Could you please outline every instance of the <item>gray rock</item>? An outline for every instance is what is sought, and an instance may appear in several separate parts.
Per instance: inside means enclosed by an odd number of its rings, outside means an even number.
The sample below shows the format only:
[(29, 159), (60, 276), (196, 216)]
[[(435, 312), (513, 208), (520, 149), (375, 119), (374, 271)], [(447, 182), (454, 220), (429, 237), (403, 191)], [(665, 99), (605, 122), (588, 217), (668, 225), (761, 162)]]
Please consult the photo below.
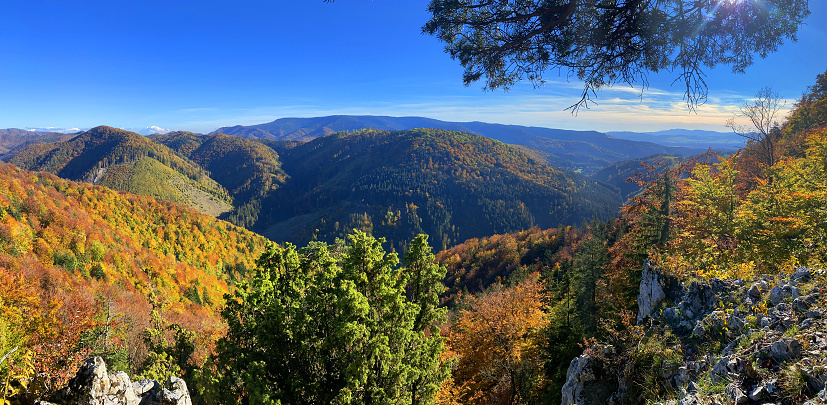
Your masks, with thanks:
[(743, 404), (748, 403), (749, 399), (738, 386), (735, 382), (730, 384), (725, 387), (725, 393), (726, 397), (730, 399), (733, 403), (738, 404)]
[(160, 387), (158, 381), (144, 380), (132, 382), (126, 373), (120, 372), (108, 374), (103, 360), (99, 357), (95, 357), (84, 362), (76, 376), (70, 380), (67, 386), (56, 393), (49, 399), (49, 403), (41, 401), (42, 405), (53, 403), (57, 405), (193, 405), (185, 382), (180, 378), (172, 377), (167, 385), (169, 389)]
[(798, 328), (802, 330), (809, 329), (813, 326), (817, 325), (816, 321), (813, 319), (804, 319), (799, 325), (798, 323)]
[(715, 292), (715, 288), (722, 288), (716, 283), (705, 283), (693, 281), (689, 286), (683, 298), (683, 303), (684, 310), (688, 317), (692, 318), (699, 317), (716, 309), (718, 302)]
[(742, 370), (741, 362), (733, 355), (732, 355), (722, 357), (714, 364), (710, 373), (711, 380), (715, 383), (719, 383), (725, 381), (731, 381), (738, 377), (738, 375)]
[(763, 385), (758, 385), (757, 387), (750, 392), (749, 397), (750, 400), (757, 402), (764, 398), (766, 391)]
[(754, 301), (758, 301), (760, 300), (762, 296), (762, 292), (758, 286), (757, 284), (753, 284), (748, 291), (748, 296), (754, 300)]
[(698, 392), (698, 388), (696, 384), (692, 381), (690, 381), (687, 386), (686, 390), (688, 391), (686, 392), (693, 393)]
[[(604, 365), (600, 360), (587, 352), (572, 360), (566, 374), (566, 381), (562, 389), (562, 400), (561, 405), (575, 405), (600, 404), (607, 403), (607, 398), (614, 394), (615, 387), (602, 375), (598, 376), (596, 370), (602, 370)], [(614, 352), (612, 346), (593, 346), (589, 351), (599, 353), (598, 357), (605, 358), (609, 356)], [(603, 398), (595, 398), (595, 392), (599, 392), (603, 394)]]
[(782, 302), (777, 305), (775, 309), (780, 312), (783, 313), (789, 313), (793, 310), (791, 304), (784, 302)]
[(678, 402), (678, 405), (701, 405), (703, 404), (700, 400), (697, 393), (692, 393), (686, 396)]
[(561, 405), (571, 405), (583, 403), (583, 393), (585, 383), (596, 380), (592, 367), (593, 359), (587, 355), (582, 355), (573, 359), (567, 371), (566, 381), (562, 389), (562, 400)]
[(663, 301), (666, 297), (661, 281), (661, 276), (647, 260), (643, 265), (641, 282), (639, 287), (638, 304), (639, 310), (637, 318), (638, 323), (642, 322), (645, 318), (649, 316), (657, 305)]
[(769, 300), (773, 305), (777, 305), (783, 300), (784, 296), (784, 291), (781, 287), (777, 286), (774, 286), (770, 291), (769, 296)]
[(172, 376), (168, 385), (171, 389), (164, 388), (161, 393), (161, 405), (192, 405), (191, 399), (185, 382), (183, 379)]
[(812, 374), (808, 373), (807, 383), (809, 388), (813, 392), (819, 392), (823, 390), (827, 389), (827, 374), (822, 374), (814, 373)]
[(801, 354), (802, 346), (796, 339), (790, 338), (782, 338), (782, 339), (773, 343), (770, 347), (769, 352), (771, 356), (781, 363), (789, 360), (799, 358)]
[(677, 323), (679, 320), (679, 316), (676, 310), (675, 309), (670, 307), (671, 308), (665, 308), (663, 311), (661, 316), (664, 321), (671, 324)]
[(125, 372), (118, 372), (109, 375), (110, 384), (110, 388), (106, 396), (108, 403), (117, 404), (137, 404), (141, 401), (139, 397), (135, 392), (133, 386), (128, 376)]
[(801, 312), (805, 312), (809, 310), (811, 306), (812, 305), (808, 303), (804, 297), (799, 297), (794, 300), (792, 306), (796, 311)]
[(140, 396), (143, 396), (151, 392), (157, 391), (159, 385), (157, 381), (151, 380), (141, 380), (133, 382), (133, 388), (136, 394)]
[[(82, 364), (76, 376), (69, 381), (67, 386), (56, 393), (50, 400), (58, 404), (68, 404), (107, 405), (110, 403), (106, 398), (111, 386), (105, 363), (101, 357), (96, 357), (87, 360)], [(136, 402), (128, 405), (138, 405)]]
[(796, 284), (811, 281), (813, 273), (811, 269), (802, 266), (802, 267), (797, 268), (793, 275), (789, 278), (791, 283)]
[(702, 321), (698, 320), (696, 322), (692, 332), (692, 336), (696, 338), (700, 338), (701, 337), (705, 334), (705, 330), (704, 325)]

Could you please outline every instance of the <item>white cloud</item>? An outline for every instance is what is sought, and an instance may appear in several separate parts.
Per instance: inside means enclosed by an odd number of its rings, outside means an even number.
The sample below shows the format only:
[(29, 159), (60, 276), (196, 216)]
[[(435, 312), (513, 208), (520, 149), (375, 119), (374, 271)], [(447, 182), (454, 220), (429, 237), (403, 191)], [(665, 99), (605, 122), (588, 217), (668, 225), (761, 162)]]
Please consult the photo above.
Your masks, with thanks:
[(75, 133), (83, 131), (87, 129), (73, 128), (47, 127), (29, 127), (31, 128), (24, 128), (29, 131), (40, 132), (54, 132), (68, 134)]

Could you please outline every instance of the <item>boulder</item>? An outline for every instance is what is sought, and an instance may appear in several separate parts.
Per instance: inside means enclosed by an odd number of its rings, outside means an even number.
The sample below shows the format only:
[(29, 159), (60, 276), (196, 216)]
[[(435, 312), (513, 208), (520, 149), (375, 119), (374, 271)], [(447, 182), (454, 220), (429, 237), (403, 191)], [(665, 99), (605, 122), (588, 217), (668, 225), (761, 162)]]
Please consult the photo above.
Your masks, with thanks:
[(749, 398), (747, 397), (736, 383), (732, 383), (727, 385), (725, 389), (725, 394), (732, 402), (732, 403), (740, 405), (749, 402)]
[(780, 363), (782, 363), (788, 360), (800, 358), (801, 354), (802, 346), (795, 338), (783, 338), (782, 339), (773, 343), (769, 349), (769, 354)]
[(709, 283), (694, 281), (689, 285), (680, 305), (689, 318), (698, 318), (716, 309), (718, 302), (713, 286)]
[(811, 269), (801, 266), (803, 267), (798, 267), (790, 278), (790, 283), (795, 284), (805, 282), (809, 282), (812, 278), (813, 272)]
[(702, 321), (698, 320), (699, 321), (696, 321), (695, 325), (692, 331), (692, 336), (696, 338), (701, 338), (705, 333), (706, 332)]
[(183, 379), (172, 376), (168, 385), (171, 389), (164, 388), (161, 390), (161, 394), (158, 399), (160, 399), (159, 405), (192, 405), (191, 399), (185, 382)]
[(185, 381), (173, 376), (167, 384), (167, 388), (162, 388), (158, 382), (150, 380), (131, 381), (125, 372), (107, 373), (106, 365), (102, 358), (96, 357), (85, 361), (74, 378), (69, 381), (68, 385), (49, 398), (49, 402), (41, 401), (40, 405), (54, 404), (59, 405), (193, 405)]
[(749, 395), (749, 399), (756, 402), (761, 401), (767, 393), (765, 387), (762, 385), (758, 385), (756, 388), (751, 391)]
[(679, 401), (678, 405), (701, 405), (704, 403), (702, 402), (701, 402), (697, 393), (691, 393)]
[(777, 305), (782, 301), (784, 297), (784, 292), (781, 286), (774, 286), (770, 291), (769, 296), (769, 300), (773, 305)]
[[(117, 383), (115, 389), (111, 390), (112, 386), (105, 362), (99, 356), (84, 361), (75, 377), (69, 380), (67, 387), (57, 391), (50, 401), (57, 404), (66, 405), (112, 405), (117, 404), (138, 405), (139, 401), (133, 391), (125, 389), (121, 384), (120, 374), (112, 374)], [(124, 394), (118, 398), (118, 393)], [(128, 396), (127, 392), (133, 394)]]
[(754, 300), (756, 302), (760, 300), (762, 296), (762, 292), (758, 285), (754, 283), (748, 291), (748, 296)]

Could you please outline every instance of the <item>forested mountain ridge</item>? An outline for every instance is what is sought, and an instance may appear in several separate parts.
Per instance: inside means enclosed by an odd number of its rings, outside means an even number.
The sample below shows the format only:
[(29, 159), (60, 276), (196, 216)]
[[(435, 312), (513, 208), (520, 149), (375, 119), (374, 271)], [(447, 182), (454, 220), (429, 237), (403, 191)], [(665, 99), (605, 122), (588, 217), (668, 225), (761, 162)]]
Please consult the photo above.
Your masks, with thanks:
[(292, 177), (263, 202), (260, 222), (252, 228), (275, 240), (308, 241), (316, 238), (329, 241), (354, 227), (372, 231), (396, 243), (409, 239), (421, 232), (431, 235), (434, 245), (443, 248), (469, 238), (542, 226), (577, 223), (593, 217), (608, 218), (615, 214), (621, 200), (617, 193), (584, 177), (563, 172), (538, 161), (515, 148), (498, 141), (471, 134), (443, 130), (420, 129), (405, 131), (387, 131), (369, 130), (325, 136), (295, 147), (283, 156), (284, 169)]
[(8, 161), (24, 169), (46, 171), (66, 179), (87, 181), (119, 190), (150, 196), (191, 206), (202, 212), (215, 216), (230, 209), (231, 198), (223, 187), (212, 179), (207, 171), (163, 145), (135, 133), (105, 126), (100, 126), (81, 133), (66, 141), (34, 144), (16, 152)]
[(206, 135), (202, 136), (187, 132), (174, 132), (164, 135), (157, 135), (150, 137), (155, 141), (165, 145), (209, 171), (213, 179), (227, 189), (234, 201), (234, 210), (222, 217), (240, 226), (250, 227), (257, 220), (260, 209), (261, 200), (283, 184), (288, 176), (282, 169), (278, 154), (274, 149), (254, 140), (223, 134)]
[[(216, 334), (222, 330), (217, 314), (223, 303), (223, 296), (237, 282), (245, 279), (266, 242), (263, 237), (180, 205), (111, 190), (105, 187), (65, 180), (48, 173), (26, 171), (5, 163), (0, 163), (0, 314), (0, 351), (6, 354), (15, 347), (20, 349), (7, 359), (12, 369), (2, 368), (3, 375), (36, 375), (42, 372), (40, 390), (52, 388), (76, 370), (77, 361), (90, 354), (104, 356), (111, 367), (137, 374), (156, 363), (150, 352), (158, 350), (160, 337), (189, 340), (192, 349), (180, 353), (183, 364), (206, 355)], [(14, 391), (7, 387), (4, 395), (8, 398)], [(178, 325), (178, 332), (172, 331), (172, 324)]]
[[(148, 137), (108, 127), (96, 127), (64, 142), (34, 144), (14, 154), (10, 161), (26, 169), (46, 170), (69, 179), (81, 179), (100, 185), (184, 204), (278, 240), (302, 244), (315, 239), (331, 241), (355, 228), (387, 236), (397, 250), (421, 231), (432, 235), (436, 247), (448, 247), (464, 239), (543, 226), (573, 224), (591, 217), (609, 218), (621, 203), (616, 192), (584, 178), (546, 165), (536, 157), (495, 140), (461, 132), (437, 130), (341, 132), (306, 142), (246, 139), (224, 134), (200, 135), (183, 131)], [(217, 209), (214, 203), (233, 200), (233, 208), (226, 204)]]
[(547, 164), (567, 170), (590, 174), (614, 162), (660, 153), (690, 155), (705, 152), (707, 147), (686, 148), (660, 145), (654, 143), (620, 139), (595, 131), (580, 131), (475, 122), (451, 122), (419, 117), (357, 116), (338, 115), (325, 117), (303, 118), (282, 118), (269, 123), (249, 126), (222, 127), (212, 133), (225, 133), (242, 137), (275, 140), (298, 140), (305, 141), (337, 132), (366, 129), (393, 130), (408, 130), (416, 128), (430, 128), (460, 131), (495, 139), (510, 144), (527, 146), (539, 150), (546, 159)]

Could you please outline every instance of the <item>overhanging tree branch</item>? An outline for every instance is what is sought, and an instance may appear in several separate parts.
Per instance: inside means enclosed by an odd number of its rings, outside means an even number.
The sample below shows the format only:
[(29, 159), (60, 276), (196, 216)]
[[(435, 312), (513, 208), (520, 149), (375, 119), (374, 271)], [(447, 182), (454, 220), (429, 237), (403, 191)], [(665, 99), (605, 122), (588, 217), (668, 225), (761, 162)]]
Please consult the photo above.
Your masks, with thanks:
[(484, 78), (486, 89), (502, 88), (507, 89), (519, 81), (526, 80), (537, 86), (544, 84), (544, 73), (550, 69), (564, 70), (584, 82), (583, 98), (572, 107), (587, 106), (592, 96), (603, 87), (621, 83), (646, 85), (646, 74), (665, 70), (679, 73), (674, 83), (684, 83), (684, 97), (690, 110), (706, 101), (708, 93), (703, 69), (728, 64), (734, 72), (741, 72), (753, 62), (754, 55), (764, 56), (776, 50), (785, 39), (795, 40), (798, 27), (809, 14), (806, 0), (595, 0), (432, 0), (429, 7), (432, 17), (423, 27), (424, 32), (435, 36), (445, 43), (445, 50), (466, 68), (462, 78), (466, 85)]

